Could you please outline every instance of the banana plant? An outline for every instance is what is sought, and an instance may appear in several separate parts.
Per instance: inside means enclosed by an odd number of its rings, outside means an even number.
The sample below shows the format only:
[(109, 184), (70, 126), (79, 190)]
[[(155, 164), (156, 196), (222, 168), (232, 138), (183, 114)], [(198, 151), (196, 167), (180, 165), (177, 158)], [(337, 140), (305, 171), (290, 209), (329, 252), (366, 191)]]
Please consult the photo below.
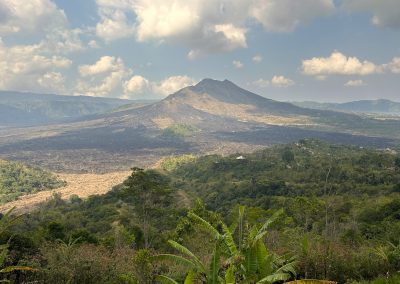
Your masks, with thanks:
[[(216, 242), (212, 258), (209, 266), (200, 261), (200, 259), (193, 254), (189, 249), (182, 245), (171, 240), (170, 239), (169, 244), (183, 255), (185, 256), (170, 254), (160, 254), (155, 256), (154, 259), (159, 260), (172, 261), (173, 263), (183, 265), (189, 269), (185, 279), (184, 284), (206, 283), (213, 284), (217, 284), (226, 283), (219, 277), (220, 267), (221, 253), (220, 249), (220, 245)], [(156, 278), (160, 283), (179, 283), (168, 276), (161, 275)]]
[[(169, 241), (170, 245), (186, 257), (177, 255), (167, 254), (163, 254), (156, 256), (157, 259), (168, 260), (184, 265), (189, 269), (184, 284), (198, 283), (222, 284), (247, 283), (265, 283), (270, 284), (279, 281), (286, 281), (295, 275), (295, 259), (284, 260), (269, 252), (264, 242), (264, 238), (268, 232), (271, 225), (282, 215), (283, 211), (278, 211), (261, 226), (254, 225), (244, 232), (244, 207), (239, 207), (239, 220), (229, 228), (226, 224), (221, 223), (221, 228), (222, 232), (220, 232), (208, 222), (194, 213), (189, 212), (188, 217), (196, 224), (208, 232), (215, 243), (215, 247), (209, 268), (204, 264), (187, 248), (173, 241)], [(161, 283), (177, 283), (176, 281), (166, 276), (159, 276), (157, 280)], [(239, 231), (238, 244), (235, 243), (234, 233), (237, 229)], [(221, 267), (221, 260), (223, 256), (225, 264)]]
[(247, 232), (245, 239), (239, 241), (243, 241), (243, 247), (240, 253), (244, 256), (244, 260), (241, 266), (243, 278), (242, 283), (273, 283), (279, 281), (285, 281), (296, 275), (295, 274), (295, 259), (291, 258), (285, 261), (269, 251), (264, 242), (264, 237), (266, 236), (271, 225), (275, 223), (282, 215), (283, 211), (279, 210), (261, 226), (253, 225)]

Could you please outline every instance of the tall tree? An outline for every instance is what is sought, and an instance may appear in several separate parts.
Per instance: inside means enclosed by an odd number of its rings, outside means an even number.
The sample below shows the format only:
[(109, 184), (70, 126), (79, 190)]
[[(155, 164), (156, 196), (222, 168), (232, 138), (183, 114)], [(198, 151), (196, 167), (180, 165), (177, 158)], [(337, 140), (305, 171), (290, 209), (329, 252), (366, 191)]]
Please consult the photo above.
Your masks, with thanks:
[(134, 209), (135, 213), (140, 221), (144, 239), (144, 247), (147, 249), (150, 245), (150, 234), (151, 226), (156, 215), (161, 211), (159, 209), (170, 205), (172, 198), (171, 191), (169, 188), (169, 181), (165, 176), (154, 170), (144, 170), (136, 167), (132, 169), (132, 173), (124, 183), (125, 191), (133, 201)]

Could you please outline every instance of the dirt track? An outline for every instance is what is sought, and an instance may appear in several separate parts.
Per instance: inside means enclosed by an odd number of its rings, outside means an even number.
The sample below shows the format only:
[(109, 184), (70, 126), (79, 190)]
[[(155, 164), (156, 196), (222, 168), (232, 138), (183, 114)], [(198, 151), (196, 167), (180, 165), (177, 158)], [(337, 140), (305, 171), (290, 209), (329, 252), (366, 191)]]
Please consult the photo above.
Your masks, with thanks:
[(122, 172), (115, 172), (104, 174), (56, 174), (59, 178), (67, 182), (66, 186), (55, 190), (39, 192), (35, 194), (23, 196), (17, 200), (0, 206), (0, 212), (5, 212), (16, 206), (15, 213), (26, 213), (33, 210), (41, 203), (51, 198), (54, 193), (60, 193), (63, 199), (67, 199), (73, 195), (77, 195), (82, 198), (85, 198), (91, 195), (99, 194), (103, 194), (112, 189), (112, 187), (121, 183), (132, 173), (128, 171)]

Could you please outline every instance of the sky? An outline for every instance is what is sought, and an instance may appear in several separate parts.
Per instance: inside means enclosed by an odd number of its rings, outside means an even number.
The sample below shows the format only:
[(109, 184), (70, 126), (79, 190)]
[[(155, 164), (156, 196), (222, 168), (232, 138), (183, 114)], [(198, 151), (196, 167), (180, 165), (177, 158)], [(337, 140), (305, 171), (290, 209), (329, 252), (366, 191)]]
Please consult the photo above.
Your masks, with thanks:
[(195, 84), (204, 78), (227, 79), (244, 88), (266, 97), (282, 101), (304, 101), (341, 102), (366, 99), (389, 99), (400, 102), (400, 0), (29, 0), (0, 0), (0, 90), (22, 91), (68, 95), (83, 95), (131, 99), (145, 99), (162, 98), (186, 86)]

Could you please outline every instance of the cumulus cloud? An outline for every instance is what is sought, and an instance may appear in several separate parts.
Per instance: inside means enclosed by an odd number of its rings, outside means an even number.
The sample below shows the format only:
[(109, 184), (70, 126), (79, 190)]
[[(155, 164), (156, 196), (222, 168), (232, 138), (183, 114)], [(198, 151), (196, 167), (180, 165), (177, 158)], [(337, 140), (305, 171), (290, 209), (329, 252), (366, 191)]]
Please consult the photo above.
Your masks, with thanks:
[(75, 91), (76, 94), (82, 94), (92, 96), (97, 96), (102, 97), (107, 96), (118, 97), (122, 97), (124, 92), (124, 83), (133, 72), (131, 69), (126, 67), (122, 59), (118, 57), (108, 56), (103, 56), (94, 63), (90, 64), (82, 65), (78, 67), (79, 73), (83, 79), (79, 79)]
[(194, 79), (187, 76), (172, 76), (165, 79), (158, 83), (153, 83), (153, 88), (152, 88), (155, 93), (165, 96), (172, 94), (181, 89), (188, 86), (194, 85), (196, 82)]
[(81, 29), (70, 29), (68, 20), (63, 10), (59, 9), (56, 4), (49, 0), (34, 0), (30, 1), (16, 0), (2, 0), (0, 3), (0, 37), (7, 38), (12, 36), (14, 38), (26, 38), (27, 34), (31, 39), (35, 38), (37, 42), (41, 45), (42, 51), (54, 53), (66, 53), (78, 50), (83, 49), (80, 37), (84, 32), (89, 32)]
[(346, 87), (357, 87), (364, 86), (365, 84), (363, 80), (351, 80), (346, 83), (345, 84)]
[(0, 40), (0, 89), (21, 90), (46, 90), (45, 85), (46, 74), (52, 74), (58, 70), (68, 69), (72, 63), (72, 61), (66, 57), (53, 55), (44, 52), (43, 46), (41, 44), (31, 45), (17, 45), (9, 47), (7, 46)]
[(151, 85), (149, 81), (145, 78), (139, 75), (136, 75), (124, 83), (124, 93), (127, 94), (142, 94), (149, 91)]
[(284, 88), (292, 86), (296, 83), (292, 80), (283, 76), (280, 76), (274, 75), (271, 80), (263, 79), (262, 78), (257, 80), (253, 82), (253, 86), (254, 85), (260, 88), (265, 88), (269, 86), (277, 87), (280, 88)]
[(254, 17), (257, 20), (268, 30), (276, 32), (288, 32), (293, 30), (300, 24), (307, 24), (320, 17), (332, 14), (335, 10), (334, 0), (299, 0), (295, 1), (291, 0), (260, 0), (258, 1), (254, 1), (254, 4), (250, 6), (250, 16)]
[(2, 0), (0, 3), (0, 35), (17, 34), (21, 36), (27, 34), (48, 32), (65, 28), (68, 22), (65, 13), (60, 9), (50, 0), (32, 0), (28, 1), (22, 0)]
[(58, 92), (65, 92), (65, 78), (61, 73), (57, 72), (48, 72), (39, 77), (37, 81), (40, 86), (49, 91)]
[(159, 96), (163, 97), (173, 93), (180, 89), (189, 85), (193, 85), (197, 81), (187, 76), (172, 76), (160, 81), (152, 81), (138, 74), (134, 74), (133, 70), (125, 66), (123, 59), (110, 56), (103, 56), (92, 64), (82, 65), (78, 67), (81, 78), (77, 80), (77, 85), (74, 92), (76, 94), (81, 94), (90, 96), (103, 97), (108, 96), (128, 99), (140, 96)]
[[(99, 13), (101, 20), (96, 26), (96, 32), (97, 36), (107, 41), (110, 41), (118, 39), (127, 37), (133, 35), (135, 30), (133, 24), (129, 22), (128, 18), (126, 14), (123, 10), (119, 8), (120, 2), (116, 1), (113, 6), (111, 1), (109, 1), (111, 3), (104, 3), (108, 1), (97, 1), (101, 3), (99, 9)], [(105, 6), (104, 4), (109, 4)]]
[(82, 94), (90, 96), (101, 97), (123, 97), (122, 85), (123, 80), (125, 79), (127, 75), (124, 70), (117, 70), (119, 71), (114, 71), (108, 74), (99, 81), (93, 81), (89, 82), (85, 81), (79, 81), (75, 91), (76, 94)]
[(238, 69), (243, 68), (244, 66), (244, 64), (240, 61), (236, 60), (235, 59), (232, 63), (235, 68)]
[(280, 87), (287, 87), (291, 86), (295, 84), (293, 80), (286, 78), (283, 76), (275, 76), (271, 79), (271, 83), (273, 86)]
[(253, 55), (252, 61), (255, 63), (261, 63), (263, 61), (263, 57), (260, 55), (255, 55), (254, 57)]
[(389, 69), (392, 73), (400, 74), (400, 57), (396, 57), (388, 64), (384, 66)]
[(381, 27), (400, 28), (400, 16), (399, 1), (397, 0), (343, 0), (343, 7), (347, 10), (353, 12), (365, 12), (371, 14), (372, 16), (371, 20), (374, 25)]
[(123, 70), (124, 68), (124, 64), (121, 58), (118, 58), (110, 56), (103, 56), (95, 63), (91, 65), (83, 65), (79, 66), (79, 73), (83, 76), (95, 75), (112, 71), (116, 71)]
[[(298, 25), (308, 23), (319, 17), (328, 15), (334, 11), (335, 7), (332, 0), (255, 0), (251, 1), (245, 0), (230, 1), (222, 0), (211, 0), (207, 1), (197, 0), (154, 0), (150, 1), (144, 0), (97, 0), (98, 9), (101, 20), (96, 27), (97, 35), (106, 40), (110, 40), (135, 35), (139, 42), (148, 41), (178, 43), (186, 45), (189, 49), (188, 58), (193, 59), (208, 53), (228, 52), (240, 48), (247, 48), (246, 32), (251, 23), (259, 23), (268, 30), (276, 32), (287, 32), (295, 29)], [(134, 24), (129, 20), (134, 18)]]
[(368, 75), (376, 73), (379, 73), (383, 71), (382, 66), (379, 66), (371, 62), (366, 60), (362, 61), (355, 57), (349, 57), (335, 50), (329, 57), (315, 57), (311, 59), (303, 60), (302, 65), (302, 70), (304, 74), (309, 75), (315, 76), (340, 75)]

